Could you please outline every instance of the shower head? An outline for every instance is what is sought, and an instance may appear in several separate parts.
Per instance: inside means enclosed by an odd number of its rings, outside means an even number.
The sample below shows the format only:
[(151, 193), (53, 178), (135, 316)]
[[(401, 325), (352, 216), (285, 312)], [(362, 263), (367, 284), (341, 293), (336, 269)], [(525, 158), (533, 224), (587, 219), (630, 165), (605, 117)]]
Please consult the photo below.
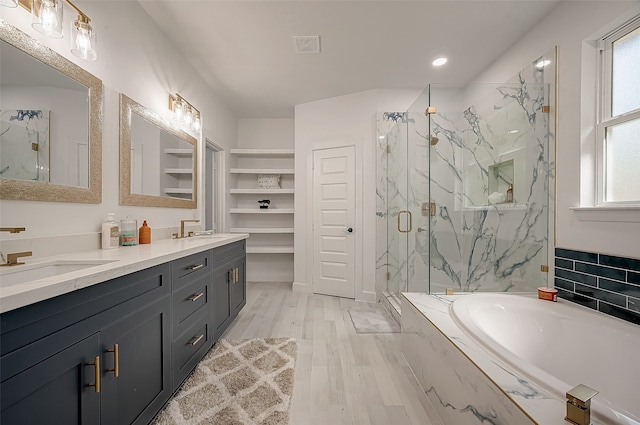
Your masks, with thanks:
[(439, 139), (439, 138), (434, 136), (430, 136), (430, 144), (432, 145), (436, 145), (438, 143)]

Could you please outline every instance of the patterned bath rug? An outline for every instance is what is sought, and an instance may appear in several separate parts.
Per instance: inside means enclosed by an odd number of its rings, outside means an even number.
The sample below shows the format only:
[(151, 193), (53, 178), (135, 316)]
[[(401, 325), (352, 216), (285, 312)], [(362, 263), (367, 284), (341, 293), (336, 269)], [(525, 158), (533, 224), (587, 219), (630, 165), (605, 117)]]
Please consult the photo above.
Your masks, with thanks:
[(353, 324), (357, 333), (396, 333), (400, 332), (400, 327), (396, 321), (392, 318), (382, 309), (382, 308), (374, 310), (348, 310)]
[(272, 338), (270, 339), (229, 340), (221, 339), (199, 364), (174, 397), (157, 416), (152, 425), (287, 425), (289, 421), (289, 411), (295, 376), (295, 364), (297, 356), (297, 344), (294, 338)]

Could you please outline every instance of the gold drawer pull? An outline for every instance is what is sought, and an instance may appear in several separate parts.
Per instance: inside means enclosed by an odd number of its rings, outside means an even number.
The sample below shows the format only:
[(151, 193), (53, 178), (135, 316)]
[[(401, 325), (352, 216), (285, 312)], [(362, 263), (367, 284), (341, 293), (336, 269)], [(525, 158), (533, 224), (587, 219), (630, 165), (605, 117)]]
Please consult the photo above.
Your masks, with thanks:
[(87, 386), (95, 388), (95, 392), (98, 393), (100, 392), (100, 377), (101, 373), (100, 366), (100, 357), (96, 355), (94, 362), (88, 363), (87, 365), (95, 366), (94, 367), (95, 370), (94, 375), (95, 383), (93, 384), (88, 384)]
[(194, 346), (198, 344), (204, 337), (204, 335), (200, 335), (192, 339), (189, 343), (190, 345)]
[(190, 269), (193, 271), (199, 270), (200, 269), (206, 266), (203, 264), (197, 264), (199, 265), (192, 266)]
[(237, 283), (239, 280), (239, 272), (238, 268), (235, 268), (234, 271), (234, 283)]
[(201, 293), (194, 295), (189, 298), (189, 300), (193, 302), (197, 300), (203, 296), (204, 294), (202, 291)]
[(119, 345), (115, 343), (113, 349), (110, 349), (106, 351), (109, 353), (113, 353), (114, 355), (114, 368), (111, 368), (105, 370), (108, 372), (113, 372), (116, 379), (119, 375)]

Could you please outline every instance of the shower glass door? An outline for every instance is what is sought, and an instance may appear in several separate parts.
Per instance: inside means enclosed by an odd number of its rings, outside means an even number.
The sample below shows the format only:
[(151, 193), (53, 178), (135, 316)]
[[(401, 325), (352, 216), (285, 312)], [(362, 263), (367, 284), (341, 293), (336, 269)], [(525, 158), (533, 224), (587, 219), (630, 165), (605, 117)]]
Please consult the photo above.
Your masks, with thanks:
[(421, 106), (436, 106), (427, 116), (429, 133), (439, 141), (431, 145), (430, 178), (430, 200), (436, 205), (430, 220), (429, 293), (441, 293), (450, 288), (457, 292), (531, 292), (547, 284), (547, 273), (542, 271), (548, 262), (549, 198), (550, 85), (536, 82), (528, 83), (523, 75), (516, 83), (497, 84), (429, 85), (429, 102)]
[(399, 113), (394, 116), (395, 124), (386, 136), (387, 150), (386, 198), (387, 202), (386, 218), (387, 228), (387, 290), (390, 295), (398, 297), (401, 292), (407, 291), (408, 235), (411, 222), (408, 212), (407, 196), (408, 192), (408, 171), (407, 162), (408, 158), (407, 141), (407, 113)]

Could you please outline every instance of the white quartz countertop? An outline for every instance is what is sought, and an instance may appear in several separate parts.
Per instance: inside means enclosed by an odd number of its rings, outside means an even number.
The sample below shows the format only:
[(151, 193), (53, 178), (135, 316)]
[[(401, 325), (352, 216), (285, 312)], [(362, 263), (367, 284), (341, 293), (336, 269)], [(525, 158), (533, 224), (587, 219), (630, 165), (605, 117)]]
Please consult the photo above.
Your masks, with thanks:
[[(20, 259), (26, 264), (1, 268), (0, 273), (0, 313), (2, 313), (93, 285), (196, 253), (222, 246), (248, 238), (249, 234), (216, 234), (211, 237), (193, 237), (181, 239), (166, 239), (144, 245), (120, 247), (114, 249), (86, 251), (36, 259), (29, 261), (29, 257)], [(9, 273), (20, 270), (20, 267), (28, 267), (58, 261), (56, 262), (91, 262), (104, 263), (78, 270), (13, 285), (4, 285), (2, 281), (3, 273)]]

